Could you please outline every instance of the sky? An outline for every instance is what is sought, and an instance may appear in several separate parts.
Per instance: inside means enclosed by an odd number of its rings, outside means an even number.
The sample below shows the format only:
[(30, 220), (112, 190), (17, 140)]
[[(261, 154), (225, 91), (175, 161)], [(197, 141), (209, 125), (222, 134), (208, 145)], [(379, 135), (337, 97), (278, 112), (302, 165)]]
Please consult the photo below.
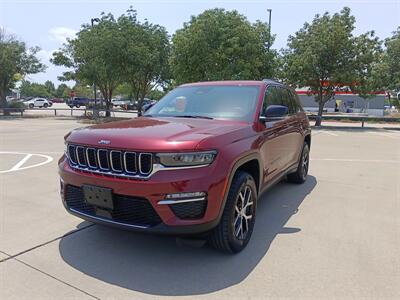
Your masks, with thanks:
[(272, 9), (271, 32), (277, 36), (272, 48), (280, 49), (285, 47), (289, 35), (294, 33), (302, 27), (305, 22), (311, 22), (315, 14), (322, 14), (327, 11), (331, 13), (339, 12), (344, 6), (350, 7), (356, 19), (355, 35), (372, 30), (382, 39), (389, 37), (396, 28), (400, 26), (400, 0), (354, 0), (350, 1), (328, 0), (303, 0), (263, 1), (257, 0), (241, 1), (179, 0), (134, 0), (130, 1), (124, 0), (68, 0), (0, 0), (0, 26), (7, 32), (26, 42), (28, 46), (38, 46), (42, 49), (38, 54), (42, 62), (48, 66), (46, 72), (27, 76), (27, 80), (42, 83), (49, 79), (59, 85), (58, 77), (65, 69), (61, 67), (56, 67), (49, 62), (52, 52), (60, 48), (68, 36), (72, 39), (83, 23), (90, 23), (90, 19), (97, 17), (103, 12), (110, 12), (115, 16), (119, 16), (131, 6), (136, 9), (140, 20), (145, 20), (165, 26), (170, 35), (183, 26), (183, 23), (189, 21), (191, 16), (199, 14), (205, 10), (218, 7), (228, 10), (236, 10), (247, 17), (249, 21), (253, 22), (257, 20), (268, 21), (268, 14), (267, 9)]

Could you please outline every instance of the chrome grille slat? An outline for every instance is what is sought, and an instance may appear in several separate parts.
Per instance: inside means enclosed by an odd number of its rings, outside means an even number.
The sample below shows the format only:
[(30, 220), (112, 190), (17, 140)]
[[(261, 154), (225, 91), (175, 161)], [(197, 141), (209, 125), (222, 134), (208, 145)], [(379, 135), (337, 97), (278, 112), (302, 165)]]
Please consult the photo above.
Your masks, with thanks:
[(72, 167), (83, 171), (112, 176), (118, 176), (142, 179), (147, 179), (152, 175), (154, 170), (158, 170), (157, 163), (153, 171), (153, 166), (154, 162), (152, 153), (125, 151), (114, 149), (108, 149), (93, 147), (88, 147), (71, 144), (67, 144), (67, 157)]
[(125, 151), (123, 157), (125, 173), (126, 172), (129, 174), (136, 174), (137, 172), (137, 166), (136, 159), (137, 161), (136, 153), (134, 152)]
[(97, 162), (96, 158), (97, 154), (97, 150), (94, 148), (86, 148), (86, 157), (87, 165), (91, 168), (97, 168)]
[(140, 153), (139, 156), (139, 172), (146, 175), (151, 173), (153, 167), (152, 154), (150, 153)]
[(111, 150), (109, 160), (110, 158), (111, 169), (116, 172), (123, 172), (122, 153), (121, 151), (115, 150)]
[(85, 148), (81, 146), (76, 146), (76, 153), (77, 163), (81, 166), (87, 166), (86, 159)]
[(75, 152), (76, 150), (74, 145), (68, 145), (68, 152), (67, 150), (69, 160), (72, 162), (70, 163), (77, 164), (76, 157), (76, 152)]
[(109, 157), (108, 150), (102, 149), (98, 149), (97, 154), (97, 156), (99, 164), (99, 169), (102, 170), (108, 170), (110, 169), (109, 162)]

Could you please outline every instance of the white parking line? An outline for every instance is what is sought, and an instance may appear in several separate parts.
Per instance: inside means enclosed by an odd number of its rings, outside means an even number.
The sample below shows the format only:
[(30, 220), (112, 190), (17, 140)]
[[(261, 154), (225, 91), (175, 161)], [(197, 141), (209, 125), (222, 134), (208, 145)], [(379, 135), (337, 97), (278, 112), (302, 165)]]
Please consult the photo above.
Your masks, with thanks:
[(10, 169), (8, 170), (10, 171), (14, 171), (20, 169), (20, 167), (32, 157), (32, 154), (26, 154), (24, 158), (23, 158), (16, 164)]
[(398, 138), (392, 135), (394, 134), (390, 134), (382, 132), (367, 132), (370, 134), (376, 135), (384, 137), (387, 137), (392, 139), (396, 139)]
[(331, 131), (321, 130), (322, 131), (318, 131), (312, 135), (315, 136), (321, 134), (326, 134), (337, 137), (338, 136), (339, 136), (338, 134), (330, 132)]
[[(31, 168), (38, 167), (51, 162), (53, 159), (52, 157), (47, 155), (41, 154), (25, 153), (21, 152), (1, 151), (0, 150), (0, 155), (3, 154), (7, 154), (24, 155), (24, 157), (16, 164), (11, 168), (6, 170), (0, 170), (0, 174), (2, 174), (12, 172), (29, 169)], [(34, 156), (43, 158), (45, 159), (41, 162), (31, 165), (23, 167), (23, 165), (32, 157), (36, 157)]]
[(353, 162), (372, 163), (382, 163), (399, 164), (400, 162), (399, 160), (381, 160), (355, 159), (350, 159), (332, 158), (312, 158), (309, 160), (316, 161), (329, 161), (348, 162)]

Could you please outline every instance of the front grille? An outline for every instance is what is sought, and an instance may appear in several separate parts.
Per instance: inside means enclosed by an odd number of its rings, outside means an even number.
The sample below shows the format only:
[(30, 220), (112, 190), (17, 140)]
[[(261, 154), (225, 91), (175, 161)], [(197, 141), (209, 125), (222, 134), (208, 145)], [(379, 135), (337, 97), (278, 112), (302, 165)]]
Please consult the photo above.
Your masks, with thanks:
[[(114, 209), (109, 212), (112, 220), (121, 223), (132, 225), (144, 226), (149, 227), (157, 225), (162, 222), (160, 218), (147, 199), (113, 194)], [(67, 185), (65, 193), (65, 200), (68, 207), (82, 213), (106, 220), (109, 219), (96, 214), (96, 207), (85, 202), (82, 188), (70, 185)]]
[(207, 200), (202, 200), (204, 201), (200, 201), (186, 202), (173, 204), (169, 205), (170, 208), (177, 217), (181, 219), (197, 219), (203, 217), (205, 213), (207, 205)]
[(153, 172), (153, 154), (127, 151), (105, 149), (81, 146), (69, 144), (67, 148), (67, 153), (70, 164), (73, 167), (85, 171), (100, 173), (107, 175), (122, 176), (139, 178), (141, 177), (146, 178)]

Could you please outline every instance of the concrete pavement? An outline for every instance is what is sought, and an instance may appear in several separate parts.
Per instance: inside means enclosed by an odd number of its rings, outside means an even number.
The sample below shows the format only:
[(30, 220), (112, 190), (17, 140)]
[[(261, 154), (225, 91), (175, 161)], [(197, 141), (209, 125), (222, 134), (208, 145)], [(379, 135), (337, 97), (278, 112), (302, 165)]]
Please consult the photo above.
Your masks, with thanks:
[[(50, 155), (54, 160), (37, 167), (0, 174), (0, 275), (0, 299), (138, 299), (169, 298), (175, 296), (217, 299), (273, 299), (280, 298), (303, 299), (398, 299), (400, 295), (400, 258), (398, 254), (400, 247), (400, 219), (398, 214), (400, 206), (400, 132), (380, 129), (356, 130), (332, 128), (313, 129), (310, 175), (305, 185), (295, 185), (282, 182), (260, 197), (256, 225), (251, 242), (243, 252), (234, 256), (224, 255), (208, 247), (195, 248), (176, 245), (174, 238), (138, 234), (89, 224), (64, 212), (58, 193), (57, 160), (64, 148), (62, 137), (71, 129), (82, 125), (72, 120), (30, 119), (11, 120), (0, 120), (0, 151)], [(16, 163), (21, 158), (15, 154), (0, 158), (0, 171)]]

